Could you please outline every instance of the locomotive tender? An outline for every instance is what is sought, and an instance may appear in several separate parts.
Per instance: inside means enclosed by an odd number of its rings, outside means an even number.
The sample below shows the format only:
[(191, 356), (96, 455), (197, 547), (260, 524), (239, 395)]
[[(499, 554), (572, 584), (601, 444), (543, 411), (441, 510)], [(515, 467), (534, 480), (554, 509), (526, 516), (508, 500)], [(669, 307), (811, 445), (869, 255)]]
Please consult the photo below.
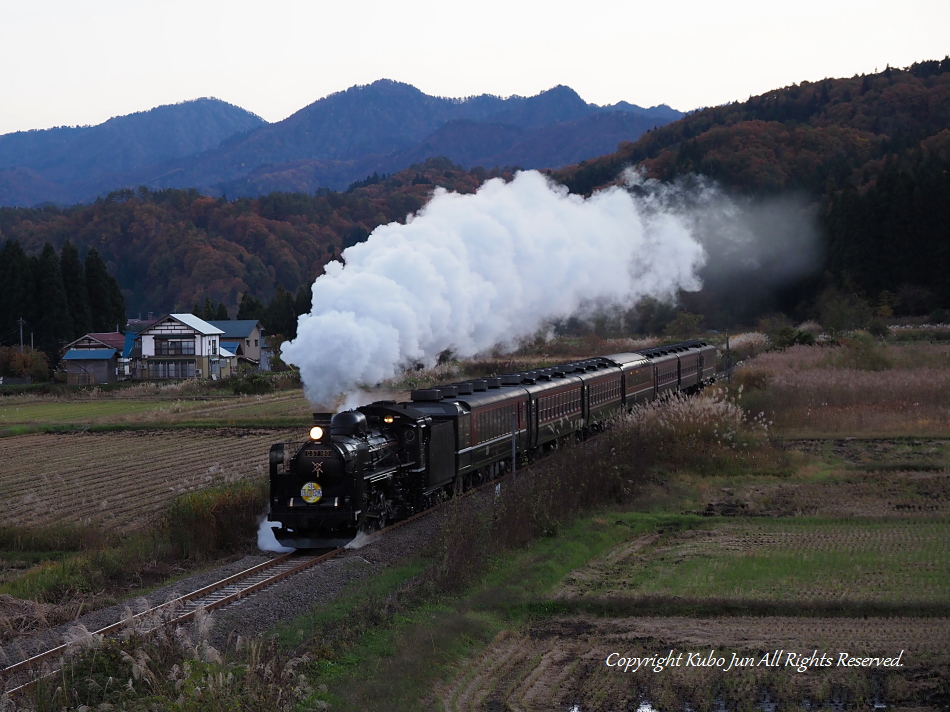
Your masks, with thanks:
[(273, 530), (281, 545), (297, 548), (320, 548), (346, 545), (360, 532), (383, 528), (389, 520), (404, 518), (432, 506), (445, 497), (494, 478), (510, 468), (513, 458), (531, 458), (565, 439), (602, 429), (607, 420), (618, 412), (676, 392), (694, 393), (716, 377), (716, 347), (697, 340), (635, 352), (621, 353), (495, 377), (412, 391), (410, 402), (380, 401), (333, 415), (317, 413), (307, 442), (274, 444), (270, 451), (270, 521), (278, 525)]

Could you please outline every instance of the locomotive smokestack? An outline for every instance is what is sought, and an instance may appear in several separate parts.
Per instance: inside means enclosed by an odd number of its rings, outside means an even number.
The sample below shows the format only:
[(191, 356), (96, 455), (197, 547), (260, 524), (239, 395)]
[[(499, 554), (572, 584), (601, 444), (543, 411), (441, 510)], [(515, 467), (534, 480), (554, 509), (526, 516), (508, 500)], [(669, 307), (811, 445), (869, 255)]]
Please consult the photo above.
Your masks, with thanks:
[(687, 220), (675, 210), (666, 210), (617, 187), (584, 198), (571, 194), (535, 171), (521, 172), (509, 183), (493, 178), (471, 196), (437, 190), (430, 202), (404, 225), (396, 223), (378, 227), (367, 241), (345, 250), (344, 263), (332, 262), (312, 287), (312, 313), (300, 316), (297, 339), (282, 345), (282, 359), (299, 366), (310, 402), (332, 409), (340, 393), (352, 393), (362, 383), (373, 384), (393, 376), (410, 363), (434, 364), (439, 353), (449, 349), (463, 358), (499, 345), (512, 346), (551, 320), (574, 315), (594, 306), (630, 306), (646, 295), (671, 300), (678, 290), (696, 290), (701, 286), (696, 274), (706, 257)]

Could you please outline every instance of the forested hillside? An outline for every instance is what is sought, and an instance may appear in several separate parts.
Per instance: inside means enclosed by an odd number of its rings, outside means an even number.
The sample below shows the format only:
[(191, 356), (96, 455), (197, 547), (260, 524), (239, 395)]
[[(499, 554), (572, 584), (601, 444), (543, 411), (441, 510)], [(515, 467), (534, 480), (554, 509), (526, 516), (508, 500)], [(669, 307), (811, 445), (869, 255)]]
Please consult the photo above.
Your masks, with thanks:
[(328, 261), (338, 258), (344, 248), (365, 239), (377, 225), (403, 219), (424, 205), (436, 184), (457, 192), (472, 192), (486, 179), (500, 173), (463, 170), (442, 158), (386, 178), (370, 177), (345, 192), (322, 191), (315, 194), (276, 193), (258, 198), (243, 198), (230, 201), (208, 197), (194, 190), (118, 191), (89, 205), (68, 208), (0, 209), (0, 240), (14, 242), (28, 255), (39, 255), (47, 242), (58, 252), (68, 240), (84, 255), (95, 248), (120, 284), (130, 316), (153, 312), (190, 311), (195, 303), (223, 303), (233, 316), (243, 295), (249, 294), (266, 303), (275, 295), (278, 286), (294, 293), (300, 285), (310, 285)]
[[(649, 133), (612, 154), (554, 172), (554, 176), (576, 192), (585, 193), (616, 181), (625, 166), (638, 165), (650, 176), (667, 182), (690, 173), (707, 175), (740, 194), (758, 197), (792, 191), (806, 196), (819, 207), (826, 270), (837, 287), (877, 305), (915, 314), (950, 305), (950, 60), (920, 62), (906, 69), (887, 68), (878, 74), (818, 81), (779, 89), (736, 103), (703, 110)], [(794, 294), (794, 299), (811, 298), (822, 285), (813, 283)]]
[[(710, 176), (732, 193), (760, 206), (779, 196), (797, 195), (818, 218), (820, 258), (812, 271), (777, 289), (756, 259), (737, 254), (747, 271), (707, 274), (703, 292), (683, 295), (682, 306), (698, 316), (685, 315), (682, 323), (723, 329), (778, 312), (800, 320), (849, 305), (865, 326), (872, 315), (927, 315), (950, 304), (950, 58), (848, 79), (830, 79), (779, 89), (743, 102), (704, 110), (648, 133), (616, 152), (551, 174), (579, 194), (618, 182), (623, 169), (633, 165), (659, 181), (679, 181), (696, 174)], [(209, 197), (193, 189), (121, 190), (88, 204), (66, 208), (0, 209), (0, 238), (12, 263), (33, 265), (5, 272), (0, 289), (7, 333), (19, 315), (8, 296), (20, 273), (32, 275), (36, 297), (23, 303), (37, 305), (46, 297), (40, 282), (56, 254), (77, 251), (77, 259), (96, 262), (118, 281), (130, 317), (197, 309), (209, 315), (267, 314), (271, 333), (292, 331), (294, 314), (307, 306), (306, 287), (348, 246), (365, 239), (377, 225), (400, 220), (424, 205), (435, 186), (471, 193), (487, 178), (511, 173), (464, 168), (441, 157), (389, 175), (374, 173), (341, 191), (287, 192), (232, 199)], [(653, 302), (640, 306), (628, 327), (661, 332), (677, 315), (676, 309)], [(518, 130), (481, 124), (482, 150), (486, 155)], [(769, 240), (795, 241), (773, 218)], [(83, 319), (76, 316), (57, 338), (67, 342)], [(440, 128), (443, 141), (452, 142), (453, 124)], [(309, 167), (299, 164), (300, 180), (306, 185)], [(579, 121), (614, 120), (602, 113)], [(38, 310), (32, 319), (38, 324), (48, 310)], [(521, 120), (533, 121), (527, 102)]]

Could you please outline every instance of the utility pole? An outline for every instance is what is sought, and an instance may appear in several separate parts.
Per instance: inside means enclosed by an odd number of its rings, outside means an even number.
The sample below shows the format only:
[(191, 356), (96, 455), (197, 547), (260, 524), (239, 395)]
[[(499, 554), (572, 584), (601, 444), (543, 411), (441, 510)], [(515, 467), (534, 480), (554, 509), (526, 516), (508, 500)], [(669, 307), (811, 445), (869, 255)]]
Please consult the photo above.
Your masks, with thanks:
[(20, 352), (21, 356), (23, 353), (23, 326), (25, 322), (21, 316), (18, 320), (19, 326), (19, 330)]

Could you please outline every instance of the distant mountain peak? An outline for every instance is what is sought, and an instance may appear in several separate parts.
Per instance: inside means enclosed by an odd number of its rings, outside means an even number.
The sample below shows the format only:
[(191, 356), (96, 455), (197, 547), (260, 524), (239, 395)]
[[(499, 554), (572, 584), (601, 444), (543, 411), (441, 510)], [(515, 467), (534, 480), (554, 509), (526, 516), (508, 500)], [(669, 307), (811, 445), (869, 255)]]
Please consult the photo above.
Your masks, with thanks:
[[(398, 94), (425, 95), (422, 91), (410, 84), (387, 78), (383, 78), (374, 81), (368, 84), (358, 84), (341, 91), (330, 94), (325, 99), (346, 95), (351, 96), (355, 95), (374, 94)], [(324, 99), (318, 99), (314, 104), (318, 103)]]
[(129, 114), (112, 117), (98, 126), (102, 126), (111, 122), (120, 122), (145, 117), (156, 117), (164, 115), (171, 115), (182, 110), (189, 111), (218, 111), (238, 114), (250, 117), (261, 124), (267, 123), (262, 117), (226, 101), (213, 97), (200, 97), (200, 98), (184, 100), (176, 103), (159, 105), (150, 109)]
[(558, 96), (568, 98), (574, 98), (583, 101), (578, 93), (568, 85), (559, 84), (551, 88), (540, 92), (535, 98), (543, 96)]
[[(0, 169), (27, 168), (35, 173), (5, 172), (3, 193), (18, 205), (54, 200), (82, 201), (124, 187), (193, 188), (214, 194), (249, 195), (284, 190), (315, 190), (320, 187), (341, 188), (376, 171), (390, 173), (439, 153), (466, 164), (511, 165), (553, 167), (603, 154), (622, 141), (635, 140), (643, 130), (679, 118), (615, 105), (612, 120), (594, 120), (608, 109), (585, 102), (572, 87), (559, 84), (530, 97), (513, 96), (506, 99), (488, 94), (455, 98), (428, 95), (410, 84), (386, 77), (320, 98), (281, 121), (269, 124), (258, 116), (210, 96), (114, 118), (98, 126), (0, 138)], [(556, 131), (531, 135), (556, 126)]]

